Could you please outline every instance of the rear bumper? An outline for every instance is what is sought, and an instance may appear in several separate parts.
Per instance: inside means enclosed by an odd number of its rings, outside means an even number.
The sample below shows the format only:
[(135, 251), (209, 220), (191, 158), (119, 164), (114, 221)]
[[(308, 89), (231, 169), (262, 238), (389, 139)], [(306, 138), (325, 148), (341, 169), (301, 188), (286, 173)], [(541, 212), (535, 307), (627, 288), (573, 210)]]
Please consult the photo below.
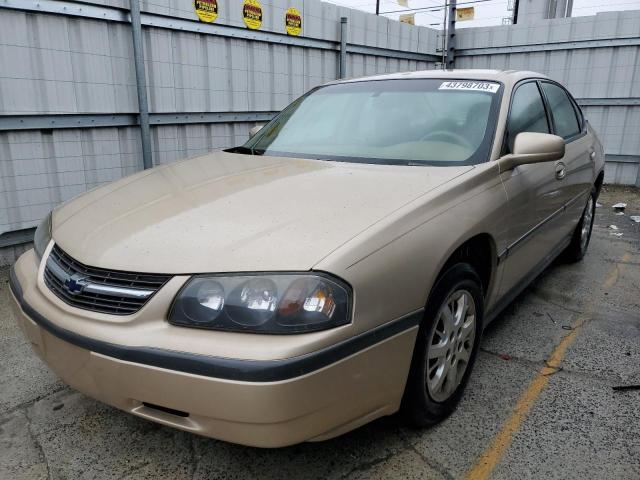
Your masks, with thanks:
[[(377, 337), (364, 337), (309, 354), (282, 360), (258, 361), (219, 358), (147, 347), (130, 347), (91, 339), (58, 326), (55, 318), (45, 318), (28, 303), (22, 285), (36, 284), (23, 276), (38, 274), (35, 267), (31, 270), (22, 268), (11, 271), (11, 288), (17, 321), (36, 352), (63, 381), (87, 395), (130, 413), (170, 426), (235, 443), (263, 447), (278, 447), (311, 440), (324, 440), (341, 434), (381, 416), (390, 414), (398, 409), (404, 388), (417, 331), (417, 315), (392, 323)], [(177, 411), (173, 413), (153, 407), (149, 404)], [(27, 298), (38, 294), (36, 287)]]

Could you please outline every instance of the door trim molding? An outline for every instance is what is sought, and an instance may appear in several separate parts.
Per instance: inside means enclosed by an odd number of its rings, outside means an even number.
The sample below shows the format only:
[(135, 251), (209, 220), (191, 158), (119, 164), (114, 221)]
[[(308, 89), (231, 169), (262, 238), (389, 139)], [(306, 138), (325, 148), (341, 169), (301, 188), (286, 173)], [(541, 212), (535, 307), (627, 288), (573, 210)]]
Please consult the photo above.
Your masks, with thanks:
[(500, 298), (491, 308), (485, 316), (485, 321), (484, 326), (488, 325), (492, 321), (528, 286), (555, 260), (570, 243), (572, 235), (568, 235), (563, 238), (560, 243), (529, 272)]
[(498, 256), (498, 265), (502, 262), (514, 251), (520, 247), (535, 233), (546, 224), (562, 213), (589, 191), (585, 190), (572, 198), (564, 204), (557, 210), (541, 221), (504, 249)]

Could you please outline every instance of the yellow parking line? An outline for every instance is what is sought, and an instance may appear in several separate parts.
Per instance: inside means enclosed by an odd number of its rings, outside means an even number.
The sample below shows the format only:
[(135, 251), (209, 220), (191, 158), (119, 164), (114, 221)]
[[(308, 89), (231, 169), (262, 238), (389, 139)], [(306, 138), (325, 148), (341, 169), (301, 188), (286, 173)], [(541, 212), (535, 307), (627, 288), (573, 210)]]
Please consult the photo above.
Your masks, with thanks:
[[(545, 366), (540, 369), (527, 388), (520, 397), (511, 415), (502, 426), (502, 428), (488, 448), (483, 452), (474, 465), (467, 473), (466, 478), (470, 480), (483, 480), (488, 478), (501, 460), (511, 442), (513, 436), (519, 428), (527, 414), (549, 381), (549, 375), (557, 371), (567, 351), (593, 310), (593, 303), (589, 303), (587, 311), (578, 318), (572, 325), (572, 329), (569, 334), (562, 338), (546, 362)], [(602, 287), (608, 290), (617, 282), (622, 266), (617, 264), (609, 273)], [(623, 257), (621, 262), (627, 262), (630, 258), (628, 251)]]

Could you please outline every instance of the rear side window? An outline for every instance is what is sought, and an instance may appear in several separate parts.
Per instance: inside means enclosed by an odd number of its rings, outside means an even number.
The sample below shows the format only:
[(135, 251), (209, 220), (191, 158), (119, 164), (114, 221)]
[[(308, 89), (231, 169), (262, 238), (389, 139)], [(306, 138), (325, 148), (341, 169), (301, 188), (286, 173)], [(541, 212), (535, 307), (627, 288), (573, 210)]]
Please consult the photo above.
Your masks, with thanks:
[(578, 106), (574, 99), (573, 101), (572, 99), (572, 104), (574, 108), (575, 113), (578, 119), (579, 126), (582, 130), (584, 123), (584, 117), (581, 110)]
[(534, 81), (520, 85), (513, 95), (509, 118), (507, 126), (507, 143), (508, 153), (512, 152), (515, 138), (520, 132), (527, 132), (550, 133), (549, 127), (543, 102), (537, 85)]
[(572, 137), (580, 133), (580, 127), (573, 104), (564, 89), (554, 84), (543, 82), (542, 87), (548, 102), (554, 122), (556, 135), (563, 137), (565, 139)]

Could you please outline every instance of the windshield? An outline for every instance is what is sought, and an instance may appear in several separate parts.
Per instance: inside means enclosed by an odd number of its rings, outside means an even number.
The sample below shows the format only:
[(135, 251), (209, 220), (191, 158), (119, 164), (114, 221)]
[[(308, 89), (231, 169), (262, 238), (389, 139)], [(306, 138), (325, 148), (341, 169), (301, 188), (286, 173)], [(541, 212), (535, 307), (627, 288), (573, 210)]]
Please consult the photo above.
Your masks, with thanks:
[(501, 92), (500, 83), (465, 80), (404, 79), (366, 81), (331, 85), (315, 89), (297, 100), (279, 114), (243, 146), (235, 150), (258, 154), (374, 163), (448, 165), (468, 165), (487, 161), (493, 134)]

